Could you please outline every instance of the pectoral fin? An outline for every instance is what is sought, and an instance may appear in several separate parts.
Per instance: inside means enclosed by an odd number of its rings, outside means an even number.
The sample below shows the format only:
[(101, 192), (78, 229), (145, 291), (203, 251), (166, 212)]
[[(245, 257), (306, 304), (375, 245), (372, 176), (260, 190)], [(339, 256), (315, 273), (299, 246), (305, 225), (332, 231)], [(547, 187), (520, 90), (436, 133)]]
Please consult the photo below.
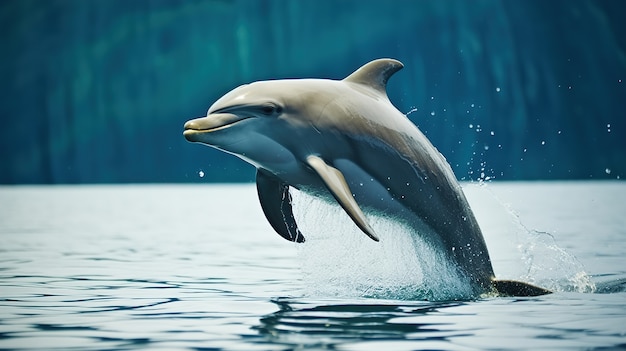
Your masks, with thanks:
[(359, 228), (369, 237), (375, 241), (379, 241), (373, 229), (369, 224), (364, 214), (356, 202), (342, 173), (337, 169), (328, 165), (319, 157), (312, 155), (306, 158), (308, 164), (320, 177), (330, 192)]
[(532, 296), (538, 296), (553, 293), (546, 289), (537, 286), (522, 282), (518, 281), (508, 280), (496, 280), (492, 280), (493, 286), (496, 290), (499, 296), (509, 296), (513, 297)]
[(297, 227), (292, 211), (291, 200), (291, 196), (289, 192), (289, 186), (268, 172), (263, 170), (259, 169), (256, 176), (257, 191), (263, 211), (267, 219), (276, 232), (288, 241), (294, 241), (300, 243), (305, 241), (304, 237)]

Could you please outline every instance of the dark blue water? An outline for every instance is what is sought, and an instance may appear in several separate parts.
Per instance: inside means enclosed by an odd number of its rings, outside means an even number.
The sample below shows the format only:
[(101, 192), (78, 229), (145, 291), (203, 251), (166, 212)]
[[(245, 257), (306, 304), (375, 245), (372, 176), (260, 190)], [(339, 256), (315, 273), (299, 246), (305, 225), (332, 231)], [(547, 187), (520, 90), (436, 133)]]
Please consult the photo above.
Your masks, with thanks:
[[(428, 248), (409, 247), (400, 239), (388, 237), (372, 248), (367, 238), (343, 221), (342, 213), (298, 194), (296, 212), (311, 239), (304, 246), (286, 242), (273, 232), (261, 214), (253, 186), (198, 185), (190, 186), (57, 186), (0, 188), (0, 349), (93, 350), (161, 349), (188, 350), (287, 350), (291, 349), (388, 350), (441, 349), (453, 350), (516, 349), (626, 349), (626, 185), (622, 182), (491, 183), (486, 186), (466, 185), (465, 190), (484, 231), (497, 276), (534, 282), (555, 290), (554, 294), (531, 298), (485, 297), (476, 301), (439, 301), (407, 300), (409, 291), (434, 274), (432, 268), (412, 266), (416, 255), (429, 255)], [(375, 220), (375, 226), (401, 233), (394, 223)], [(444, 271), (441, 276), (443, 288), (447, 278)]]

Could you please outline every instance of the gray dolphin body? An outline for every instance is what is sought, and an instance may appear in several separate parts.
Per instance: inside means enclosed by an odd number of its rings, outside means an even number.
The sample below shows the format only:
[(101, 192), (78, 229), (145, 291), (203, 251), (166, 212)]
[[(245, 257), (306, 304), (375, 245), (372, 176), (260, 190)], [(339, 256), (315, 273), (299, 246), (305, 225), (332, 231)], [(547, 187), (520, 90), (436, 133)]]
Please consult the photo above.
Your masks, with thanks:
[(495, 280), (489, 254), (479, 226), (447, 161), (409, 119), (392, 105), (386, 93), (387, 80), (404, 65), (394, 59), (380, 59), (369, 62), (343, 80), (301, 79), (262, 81), (240, 86), (223, 96), (210, 107), (206, 117), (186, 121), (184, 135), (188, 141), (202, 143), (235, 155), (255, 166), (257, 170), (257, 191), (266, 218), (279, 235), (290, 241), (303, 242), (304, 237), (297, 227), (291, 208), (290, 186), (340, 204), (357, 226), (372, 239), (378, 241), (378, 236), (369, 224), (363, 210), (396, 218), (407, 224), (429, 244), (445, 254), (468, 279), (476, 296), (488, 292), (520, 296), (545, 294), (549, 291), (525, 283)]

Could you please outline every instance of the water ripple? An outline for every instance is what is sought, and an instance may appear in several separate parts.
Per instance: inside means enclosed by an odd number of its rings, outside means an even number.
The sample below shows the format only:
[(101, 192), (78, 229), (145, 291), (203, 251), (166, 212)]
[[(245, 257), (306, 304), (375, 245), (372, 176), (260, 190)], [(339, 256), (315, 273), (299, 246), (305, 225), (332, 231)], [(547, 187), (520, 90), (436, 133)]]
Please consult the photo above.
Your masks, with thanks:
[[(65, 351), (169, 349), (182, 350), (380, 350), (444, 349), (449, 350), (587, 349), (625, 349), (626, 327), (624, 253), (624, 192), (621, 187), (593, 188), (597, 201), (585, 211), (572, 211), (572, 201), (537, 211), (538, 201), (528, 203), (530, 213), (548, 218), (556, 225), (567, 229), (566, 235), (553, 236), (578, 252), (577, 259), (589, 265), (598, 294), (564, 291), (536, 298), (497, 298), (463, 302), (453, 301), (432, 302), (320, 296), (307, 292), (296, 246), (277, 237), (265, 221), (252, 186), (232, 187), (84, 187), (78, 188), (53, 187), (0, 190), (0, 232), (0, 350), (42, 350)], [(519, 196), (543, 196), (551, 187), (534, 190), (534, 185), (518, 188)], [(593, 236), (578, 227), (589, 225), (582, 214), (593, 214)], [(545, 215), (550, 208), (567, 214), (562, 221)], [(560, 193), (577, 198), (577, 187), (567, 187)], [(515, 266), (515, 261), (503, 256), (496, 262)], [(225, 213), (208, 219), (207, 213)], [(604, 198), (611, 206), (600, 206)], [(334, 284), (350, 283), (338, 279)], [(560, 199), (550, 195), (548, 200)]]

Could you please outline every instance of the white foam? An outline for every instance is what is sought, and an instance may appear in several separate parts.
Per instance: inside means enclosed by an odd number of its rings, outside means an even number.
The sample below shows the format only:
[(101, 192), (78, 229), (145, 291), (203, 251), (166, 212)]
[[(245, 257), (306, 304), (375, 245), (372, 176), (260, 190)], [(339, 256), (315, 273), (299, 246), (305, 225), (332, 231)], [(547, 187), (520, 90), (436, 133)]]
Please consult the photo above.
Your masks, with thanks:
[[(423, 240), (414, 230), (394, 219), (368, 214), (368, 220), (380, 238), (380, 242), (374, 242), (363, 233), (337, 204), (327, 202), (291, 188), (295, 218), (307, 242), (297, 246), (300, 265), (306, 295), (314, 297), (372, 297), (390, 299), (404, 299), (449, 300), (474, 298), (469, 283), (443, 254)], [(464, 189), (480, 224), (490, 253), (497, 278), (525, 281), (556, 291), (594, 292), (595, 286), (581, 264), (575, 257), (557, 245), (551, 234), (526, 228), (512, 209), (501, 201), (490, 191), (488, 186), (469, 186)]]
[(294, 214), (297, 222), (307, 242), (298, 246), (298, 251), (306, 294), (317, 297), (371, 297), (391, 299), (417, 299), (440, 300), (466, 299), (472, 297), (469, 283), (457, 273), (456, 268), (439, 252), (424, 242), (418, 234), (412, 235), (414, 231), (398, 221), (369, 214), (368, 219), (380, 238), (380, 242), (375, 242), (369, 238), (359, 229), (339, 206), (292, 189)]

